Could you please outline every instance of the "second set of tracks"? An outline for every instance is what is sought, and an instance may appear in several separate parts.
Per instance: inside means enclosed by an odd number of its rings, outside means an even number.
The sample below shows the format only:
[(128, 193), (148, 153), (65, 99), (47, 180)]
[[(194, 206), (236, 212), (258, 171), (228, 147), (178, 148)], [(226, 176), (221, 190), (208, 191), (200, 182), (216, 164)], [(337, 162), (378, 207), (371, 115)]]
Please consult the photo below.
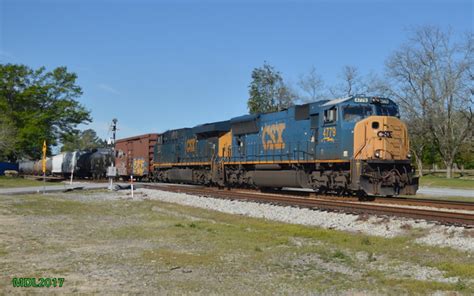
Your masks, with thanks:
[(377, 197), (373, 200), (368, 202), (361, 202), (357, 198), (347, 197), (321, 196), (310, 192), (300, 191), (271, 191), (261, 192), (253, 190), (248, 190), (234, 189), (230, 190), (207, 187), (187, 185), (159, 184), (148, 183), (142, 186), (146, 188), (202, 196), (235, 200), (250, 201), (256, 202), (298, 207), (363, 215), (375, 215), (404, 217), (429, 221), (436, 222), (447, 225), (454, 225), (463, 226), (469, 228), (474, 228), (474, 203), (468, 202), (427, 199), (421, 199), (397, 197), (393, 198)]

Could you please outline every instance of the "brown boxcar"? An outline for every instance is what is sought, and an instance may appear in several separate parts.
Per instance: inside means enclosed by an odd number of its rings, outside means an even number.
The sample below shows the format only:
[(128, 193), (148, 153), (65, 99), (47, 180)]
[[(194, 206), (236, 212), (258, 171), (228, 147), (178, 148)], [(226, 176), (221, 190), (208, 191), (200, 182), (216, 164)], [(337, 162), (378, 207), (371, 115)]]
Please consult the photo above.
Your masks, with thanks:
[(115, 164), (117, 168), (117, 175), (127, 180), (132, 175), (138, 179), (149, 179), (153, 170), (152, 166), (153, 162), (154, 147), (160, 134), (152, 133), (117, 140), (115, 146)]

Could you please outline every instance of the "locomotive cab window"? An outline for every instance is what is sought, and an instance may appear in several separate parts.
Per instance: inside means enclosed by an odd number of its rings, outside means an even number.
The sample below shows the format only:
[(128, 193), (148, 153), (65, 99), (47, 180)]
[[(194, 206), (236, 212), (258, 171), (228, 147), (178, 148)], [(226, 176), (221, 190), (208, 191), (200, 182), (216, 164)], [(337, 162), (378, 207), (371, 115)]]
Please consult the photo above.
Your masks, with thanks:
[(400, 117), (398, 109), (396, 106), (386, 105), (376, 105), (375, 107), (377, 116), (378, 115), (385, 116), (391, 116), (399, 118)]
[(344, 107), (343, 116), (344, 121), (355, 122), (359, 121), (364, 118), (369, 116), (372, 115), (372, 110), (370, 107), (366, 106), (359, 105), (357, 106), (346, 106)]
[(324, 111), (324, 123), (332, 123), (337, 121), (337, 108), (335, 107), (329, 109)]

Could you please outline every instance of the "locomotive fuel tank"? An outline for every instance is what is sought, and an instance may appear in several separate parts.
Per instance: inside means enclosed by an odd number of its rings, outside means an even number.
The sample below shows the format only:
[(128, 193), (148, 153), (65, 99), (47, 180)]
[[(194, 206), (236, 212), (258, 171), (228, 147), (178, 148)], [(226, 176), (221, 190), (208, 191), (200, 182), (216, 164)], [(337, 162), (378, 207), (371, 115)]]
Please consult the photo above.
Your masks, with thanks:
[(280, 170), (276, 171), (268, 170), (257, 170), (248, 172), (248, 176), (253, 180), (254, 185), (260, 188), (271, 187), (290, 187), (305, 188), (309, 187), (307, 175), (303, 171), (291, 170)]

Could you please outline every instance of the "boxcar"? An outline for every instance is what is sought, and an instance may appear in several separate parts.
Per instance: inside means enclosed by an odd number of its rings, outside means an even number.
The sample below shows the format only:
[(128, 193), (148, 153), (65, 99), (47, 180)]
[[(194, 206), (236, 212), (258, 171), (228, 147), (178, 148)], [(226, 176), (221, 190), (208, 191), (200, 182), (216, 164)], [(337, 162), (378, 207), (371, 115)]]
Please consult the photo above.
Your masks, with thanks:
[(157, 141), (161, 141), (161, 136), (156, 133), (151, 133), (117, 140), (115, 146), (115, 165), (117, 168), (117, 175), (125, 179), (129, 178), (132, 174), (136, 179), (149, 179), (152, 171), (153, 157), (154, 148)]

